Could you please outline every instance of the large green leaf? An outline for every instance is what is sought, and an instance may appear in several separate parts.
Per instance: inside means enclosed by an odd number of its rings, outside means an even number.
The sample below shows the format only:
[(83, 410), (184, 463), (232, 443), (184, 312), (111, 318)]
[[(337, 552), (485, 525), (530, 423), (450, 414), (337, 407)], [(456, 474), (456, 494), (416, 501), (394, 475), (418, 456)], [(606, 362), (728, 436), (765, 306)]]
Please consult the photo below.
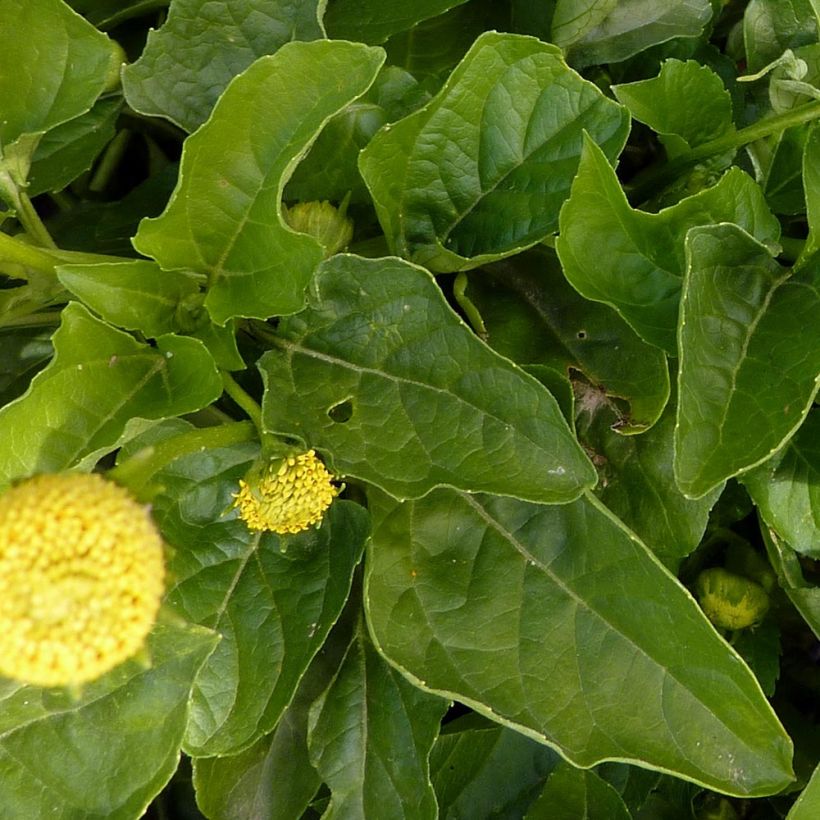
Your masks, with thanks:
[(311, 761), (331, 791), (331, 803), (323, 816), (328, 820), (352, 820), (376, 817), (434, 819), (438, 816), (435, 797), (429, 775), (428, 757), (439, 730), (441, 720), (449, 705), (447, 701), (430, 695), (413, 686), (379, 656), (368, 638), (364, 624), (360, 623), (338, 672), (310, 710), (308, 738)]
[(579, 770), (562, 761), (550, 775), (545, 787), (526, 815), (526, 820), (541, 820), (546, 817), (552, 820), (577, 820), (582, 817), (586, 820), (631, 820), (631, 816), (619, 794), (613, 787), (594, 772)]
[(818, 27), (816, 14), (811, 0), (750, 0), (745, 10), (743, 22), (743, 38), (746, 54), (747, 69), (750, 73), (759, 71), (780, 56), (788, 48), (793, 48), (816, 42)]
[(786, 820), (815, 820), (820, 814), (820, 765), (815, 770), (810, 780), (792, 807), (787, 816)]
[(584, 408), (582, 397), (578, 402), (579, 413), (576, 422), (579, 438), (586, 447), (599, 471), (599, 481), (595, 491), (599, 499), (643, 540), (671, 571), (676, 572), (681, 560), (692, 552), (701, 541), (707, 526), (710, 510), (721, 494), (722, 485), (695, 501), (683, 495), (674, 481), (673, 466), (675, 411), (673, 402), (653, 428), (640, 436), (626, 437), (617, 434), (612, 428), (619, 418), (617, 410), (607, 401), (587, 401)]
[(806, 210), (809, 227), (809, 233), (802, 258), (807, 259), (820, 249), (820, 127), (815, 126), (811, 131), (805, 145), (803, 159), (803, 185), (805, 190)]
[(304, 288), (323, 255), (322, 246), (310, 236), (293, 232), (282, 222), (281, 191), (294, 166), (329, 119), (371, 85), (383, 60), (382, 50), (340, 41), (318, 41), (310, 43), (289, 43), (272, 56), (260, 58), (224, 92), (208, 122), (185, 142), (178, 185), (163, 215), (142, 221), (134, 243), (137, 250), (156, 259), (164, 269), (190, 269), (207, 274), (210, 286), (205, 305), (217, 324), (237, 315), (261, 318), (298, 311), (304, 305)]
[(466, 2), (466, 0), (415, 0), (411, 4), (401, 0), (335, 0), (329, 6), (323, 18), (329, 37), (347, 39), (373, 44), (381, 44), (395, 33), (414, 28), (421, 21), (440, 15), (452, 8)]
[(544, 238), (556, 228), (559, 210), (577, 169), (584, 131), (603, 146), (607, 157), (614, 158), (623, 146), (628, 129), (627, 112), (566, 66), (558, 48), (529, 37), (488, 32), (482, 34), (449, 78), (443, 89), (423, 109), (380, 131), (360, 155), (360, 170), (372, 194), (380, 222), (393, 252), (440, 272), (467, 269), (520, 251)]
[(820, 558), (820, 412), (814, 410), (808, 417), (796, 435), (780, 453), (757, 468), (744, 475), (742, 480), (768, 526), (797, 551), (815, 558)]
[(663, 352), (641, 340), (611, 307), (582, 298), (565, 280), (554, 251), (539, 246), (510, 260), (504, 260), (470, 276), (467, 294), (479, 309), (488, 334), (488, 342), (494, 349), (521, 364), (543, 364), (567, 374), (580, 371), (601, 393), (624, 400), (629, 405), (616, 422), (620, 433), (641, 433), (657, 421), (669, 397), (669, 378), (666, 358)]
[(31, 155), (41, 134), (88, 111), (105, 88), (110, 67), (117, 65), (111, 41), (60, 0), (0, 0), (0, 112), (0, 177), (5, 169), (19, 186), (24, 184)]
[(567, 279), (586, 298), (604, 302), (614, 307), (642, 338), (672, 354), (676, 352), (676, 332), (680, 289), (685, 268), (684, 240), (688, 230), (694, 226), (722, 222), (733, 222), (743, 227), (762, 242), (774, 244), (779, 237), (780, 225), (769, 211), (759, 188), (749, 176), (736, 167), (728, 171), (716, 185), (656, 214), (635, 210), (630, 207), (615, 174), (603, 152), (588, 138), (570, 198), (561, 211), (560, 232), (556, 246)]
[(137, 661), (129, 661), (85, 689), (79, 699), (61, 690), (44, 690), (7, 682), (0, 687), (2, 714), (0, 721), (0, 781), (2, 785), (3, 817), (12, 820), (53, 817), (75, 820), (94, 817), (127, 820), (140, 816), (176, 770), (189, 704), (189, 692), (198, 670), (217, 642), (212, 632), (187, 625), (163, 624), (156, 626), (148, 642), (152, 665), (147, 669)]
[(765, 461), (778, 450), (803, 422), (817, 391), (820, 365), (820, 260), (793, 272), (783, 268), (772, 258), (768, 249), (734, 224), (693, 228), (686, 239), (688, 267), (683, 290), (679, 336), (680, 357), (678, 418), (675, 441), (675, 475), (679, 486), (689, 497), (698, 498), (728, 478)]
[(337, 472), (374, 483), (397, 497), (419, 496), (440, 485), (497, 492), (552, 503), (572, 500), (595, 481), (594, 469), (571, 434), (552, 395), (533, 378), (480, 342), (451, 310), (429, 272), (395, 258), (369, 260), (350, 255), (337, 255), (321, 265), (314, 280), (308, 309), (281, 321), (273, 348), (259, 363), (266, 385), (262, 414), (268, 431), (302, 438), (307, 446), (326, 450)]
[(240, 478), (248, 471), (255, 452), (254, 445), (239, 445), (180, 458), (156, 477), (165, 490), (154, 501), (155, 515), (166, 538), (175, 548), (169, 568), (176, 580), (169, 594), (169, 603), (188, 618), (222, 634), (220, 645), (200, 672), (193, 692), (191, 717), (184, 747), (194, 756), (236, 753), (271, 731), (291, 700), (301, 678), (340, 613), (349, 593), (353, 570), (360, 559), (368, 528), (366, 511), (348, 501), (335, 501), (321, 526), (292, 536), (252, 533), (235, 514), (227, 515)]
[[(140, 58), (123, 71), (123, 88), (129, 105), (144, 114), (166, 117), (188, 132), (193, 131), (207, 119), (215, 103), (232, 78), (242, 72), (260, 56), (272, 54), (291, 40), (308, 41), (322, 38), (324, 34), (318, 18), (325, 3), (317, 0), (172, 0), (166, 22), (159, 31), (149, 31), (147, 44)], [(282, 103), (281, 96), (273, 96), (276, 107)]]
[(650, 47), (677, 37), (697, 37), (713, 14), (709, 0), (681, 0), (671, 3), (666, 0), (558, 0), (552, 22), (552, 40), (566, 50), (571, 64), (581, 67), (598, 63), (617, 62)]
[(716, 633), (690, 596), (631, 533), (591, 495), (564, 506), (535, 505), (516, 500), (440, 489), (419, 500), (401, 503), (373, 490), (369, 498), (375, 525), (366, 576), (366, 606), (373, 637), (383, 654), (422, 687), (455, 698), (562, 751), (572, 763), (586, 767), (609, 757), (659, 769), (734, 795), (774, 794), (790, 782), (791, 744), (748, 668)]
[(96, 319), (79, 303), (71, 303), (63, 310), (61, 326), (52, 337), (56, 354), (49, 366), (35, 377), (26, 393), (0, 410), (0, 421), (4, 434), (0, 441), (0, 486), (4, 487), (14, 479), (38, 472), (55, 472), (74, 466), (85, 457), (115, 449), (132, 419), (158, 419), (196, 411), (217, 399), (222, 391), (222, 385), (211, 356), (199, 341), (171, 335), (160, 337), (155, 348), (138, 342), (132, 337)]
[(617, 99), (628, 108), (634, 117), (662, 135), (671, 135), (681, 138), (690, 147), (715, 139), (733, 130), (731, 98), (720, 77), (707, 66), (692, 60), (684, 62), (670, 58), (664, 63), (658, 76), (652, 79), (613, 86), (613, 91)]
[(486, 720), (473, 713), (458, 720), (445, 724), (431, 754), (430, 766), (441, 818), (448, 820), (486, 816), (506, 820), (516, 820), (522, 817), (539, 792), (546, 778), (560, 758), (552, 749), (520, 733)]

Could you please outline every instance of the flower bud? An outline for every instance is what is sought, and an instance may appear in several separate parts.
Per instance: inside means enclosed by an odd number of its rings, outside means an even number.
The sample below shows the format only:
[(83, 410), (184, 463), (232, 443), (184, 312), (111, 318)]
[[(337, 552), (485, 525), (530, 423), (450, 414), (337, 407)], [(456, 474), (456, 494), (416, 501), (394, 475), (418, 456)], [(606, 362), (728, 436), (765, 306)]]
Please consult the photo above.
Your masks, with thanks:
[(728, 630), (739, 630), (758, 624), (763, 618), (769, 607), (769, 599), (765, 590), (757, 583), (749, 579), (734, 574), (722, 568), (716, 567), (702, 571), (698, 577), (696, 584), (697, 597), (705, 614), (716, 627)]
[(287, 209), (284, 214), (288, 225), (296, 231), (308, 234), (317, 239), (325, 249), (325, 259), (345, 249), (352, 239), (353, 233), (353, 221), (327, 201), (314, 201), (297, 204)]

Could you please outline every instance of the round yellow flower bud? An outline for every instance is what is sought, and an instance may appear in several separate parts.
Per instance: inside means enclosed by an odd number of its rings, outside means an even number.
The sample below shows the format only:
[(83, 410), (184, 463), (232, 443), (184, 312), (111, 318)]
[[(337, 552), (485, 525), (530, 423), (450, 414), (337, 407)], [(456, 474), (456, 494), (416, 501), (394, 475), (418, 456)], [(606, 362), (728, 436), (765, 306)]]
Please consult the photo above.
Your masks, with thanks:
[(155, 621), (164, 589), (164, 552), (162, 539), (146, 508), (133, 499), (126, 490), (96, 474), (68, 473), (36, 476), (0, 494), (0, 675), (39, 686), (72, 686), (94, 680), (140, 651)]
[(234, 495), (234, 506), (238, 508), (240, 516), (252, 531), (271, 531), (279, 534), (298, 533), (321, 521), (326, 510), (339, 492), (339, 488), (332, 484), (333, 477), (313, 451), (309, 450), (301, 455), (291, 456), (271, 464), (264, 470), (260, 478), (239, 482), (240, 491)]

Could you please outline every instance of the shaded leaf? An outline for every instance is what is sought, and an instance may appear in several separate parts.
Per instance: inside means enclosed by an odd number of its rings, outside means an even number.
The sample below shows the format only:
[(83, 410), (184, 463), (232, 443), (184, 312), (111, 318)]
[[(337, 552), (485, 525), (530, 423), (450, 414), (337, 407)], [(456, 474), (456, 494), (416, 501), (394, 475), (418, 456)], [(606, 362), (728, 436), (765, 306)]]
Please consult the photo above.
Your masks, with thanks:
[(370, 626), (380, 651), (422, 687), (453, 697), (560, 750), (572, 763), (586, 767), (608, 758), (639, 763), (735, 795), (773, 794), (790, 782), (791, 745), (750, 671), (711, 627), (689, 594), (665, 571), (640, 542), (591, 495), (560, 507), (535, 505), (510, 499), (437, 489), (418, 501), (399, 503), (375, 491), (368, 495), (374, 522), (373, 548), (368, 554), (366, 604)]
[(805, 145), (803, 160), (803, 183), (805, 191), (806, 210), (809, 227), (809, 233), (801, 260), (807, 260), (820, 249), (820, 128), (814, 127), (811, 131)]
[(449, 705), (447, 701), (427, 694), (414, 687), (377, 655), (361, 622), (339, 669), (325, 691), (310, 708), (308, 739), (311, 761), (332, 792), (330, 804), (323, 818), (348, 820), (380, 816), (395, 818), (437, 818), (437, 806), (429, 775), (428, 757), (439, 730), (440, 722)]
[(545, 787), (526, 815), (527, 820), (540, 820), (545, 817), (554, 820), (577, 820), (582, 817), (586, 820), (630, 820), (631, 816), (619, 794), (612, 786), (592, 771), (577, 769), (562, 761), (550, 775)]
[(45, 690), (7, 682), (0, 687), (3, 717), (0, 723), (0, 781), (3, 785), (3, 816), (11, 820), (29, 820), (41, 817), (80, 818), (101, 817), (123, 820), (138, 817), (170, 778), (179, 763), (179, 751), (188, 711), (190, 688), (199, 668), (216, 645), (216, 637), (208, 630), (170, 623), (157, 625), (148, 640), (152, 666), (146, 670), (138, 661), (127, 662), (84, 689), (78, 700), (62, 690)]
[(422, 495), (435, 486), (447, 485), (469, 490), (488, 490), (551, 502), (569, 501), (594, 482), (594, 470), (571, 434), (553, 397), (534, 379), (481, 343), (451, 310), (429, 272), (394, 258), (370, 260), (350, 255), (337, 255), (321, 265), (314, 279), (308, 309), (280, 322), (273, 349), (262, 357), (259, 366), (265, 380), (263, 418), (268, 431), (301, 438), (307, 446), (326, 450), (337, 472), (377, 484), (397, 497)]
[(663, 352), (641, 340), (611, 307), (582, 298), (565, 280), (554, 251), (539, 246), (511, 260), (499, 262), (471, 276), (467, 293), (479, 309), (488, 331), (488, 343), (499, 352), (521, 364), (545, 364), (568, 375), (573, 371), (580, 372), (604, 394), (622, 399), (629, 406), (616, 421), (620, 433), (640, 433), (657, 421), (669, 397), (669, 378), (666, 358)]
[(51, 330), (35, 327), (33, 328), (11, 328), (0, 332), (0, 407), (4, 406), (24, 393), (34, 375), (46, 365), (53, 353), (53, 348), (50, 340)]
[[(215, 322), (222, 324), (235, 315), (261, 318), (298, 311), (304, 304), (304, 287), (324, 253), (319, 243), (308, 235), (295, 233), (282, 222), (280, 193), (298, 158), (304, 154), (325, 123), (336, 113), (369, 88), (384, 58), (381, 50), (346, 42), (319, 41), (311, 43), (289, 43), (272, 56), (260, 58), (224, 92), (207, 124), (185, 141), (178, 185), (163, 215), (142, 221), (133, 245), (141, 252), (152, 257), (165, 269), (191, 269), (207, 275), (210, 287), (205, 304)], [(338, 79), (333, 85), (325, 82), (329, 75)], [(272, 111), (269, 100), (278, 100)]]
[(63, 310), (61, 326), (52, 337), (56, 355), (47, 368), (36, 376), (25, 394), (0, 410), (0, 421), (5, 433), (0, 443), (0, 486), (7, 486), (13, 479), (41, 472), (56, 472), (73, 466), (92, 453), (97, 457), (119, 445), (121, 436), (133, 419), (158, 419), (195, 411), (214, 401), (222, 393), (222, 385), (211, 356), (197, 340), (169, 335), (158, 338), (156, 348), (139, 343), (130, 336), (96, 319), (79, 303), (71, 303)]
[(774, 694), (776, 683), (780, 673), (780, 631), (777, 623), (769, 619), (756, 628), (744, 630), (738, 633), (732, 643), (733, 647), (746, 662), (755, 674), (765, 695), (770, 698)]
[[(325, 4), (316, 0), (293, 2), (286, 0), (172, 0), (167, 20), (159, 31), (150, 31), (144, 51), (136, 62), (126, 67), (123, 73), (123, 89), (129, 105), (143, 114), (166, 117), (188, 132), (193, 131), (207, 119), (214, 105), (232, 78), (244, 71), (259, 57), (275, 53), (279, 48), (293, 40), (309, 41), (324, 37), (319, 19), (320, 9)], [(282, 97), (274, 96), (278, 106)]]
[(445, 820), (486, 816), (501, 820), (519, 820), (538, 794), (544, 781), (560, 759), (553, 750), (520, 733), (487, 721), (474, 713), (445, 725), (433, 749), (430, 760), (433, 782), (439, 807), (439, 816)]
[(642, 338), (672, 354), (676, 352), (676, 332), (680, 291), (685, 265), (684, 239), (688, 230), (694, 226), (722, 222), (734, 222), (765, 243), (775, 243), (779, 237), (779, 223), (769, 212), (759, 188), (749, 176), (737, 168), (730, 169), (715, 186), (685, 199), (657, 214), (632, 210), (606, 157), (592, 141), (587, 139), (570, 198), (561, 210), (560, 233), (555, 245), (567, 279), (586, 298), (606, 303), (614, 307)]
[(617, 62), (657, 44), (665, 42), (675, 37), (697, 37), (711, 17), (712, 9), (709, 0), (688, 0), (672, 3), (661, 0), (558, 0), (552, 21), (552, 40), (567, 52), (569, 61), (576, 66), (582, 67), (598, 63)]
[(776, 59), (788, 48), (794, 48), (817, 41), (817, 19), (812, 4), (812, 0), (750, 0), (745, 10), (743, 21), (743, 40), (746, 52), (747, 72), (752, 73), (759, 71)]
[(334, 0), (328, 7), (323, 20), (329, 37), (359, 41), (371, 44), (381, 44), (393, 34), (414, 28), (419, 22), (442, 14), (452, 8), (466, 2), (466, 0), (416, 0), (412, 3), (408, 3), (403, 0)]
[(687, 238), (688, 268), (683, 290), (679, 337), (680, 357), (678, 418), (675, 441), (675, 474), (678, 485), (689, 497), (699, 498), (726, 479), (769, 459), (802, 424), (817, 391), (820, 368), (820, 277), (820, 260), (796, 272), (781, 268), (765, 247), (736, 225), (716, 225), (693, 228)]
[(257, 449), (251, 444), (197, 453), (177, 460), (155, 478), (165, 489), (154, 501), (155, 515), (166, 538), (175, 547), (170, 569), (176, 580), (168, 595), (169, 604), (190, 619), (214, 629), (223, 636), (219, 646), (199, 674), (193, 691), (191, 716), (185, 739), (185, 750), (195, 756), (237, 753), (272, 730), (291, 700), (303, 674), (341, 612), (349, 592), (353, 570), (360, 558), (368, 527), (366, 511), (348, 501), (335, 501), (321, 525), (293, 536), (253, 533), (229, 509), (240, 478), (248, 471)]
[(820, 412), (812, 411), (795, 437), (773, 458), (743, 476), (742, 480), (767, 524), (796, 551), (820, 559)]
[(481, 35), (439, 92), (423, 109), (380, 131), (360, 155), (359, 166), (373, 198), (380, 222), (393, 252), (440, 272), (474, 267), (517, 252), (541, 240), (556, 228), (558, 212), (575, 174), (584, 130), (603, 146), (608, 157), (615, 157), (624, 144), (629, 120), (624, 110), (566, 66), (557, 48), (528, 37), (490, 32)]
[(792, 807), (787, 816), (786, 820), (814, 820), (820, 813), (820, 765), (815, 770), (809, 782), (805, 787)]
[(145, 259), (119, 262), (79, 265), (62, 265), (57, 268), (58, 278), (65, 287), (108, 322), (129, 330), (139, 330), (150, 338), (181, 330), (178, 318), (181, 303), (199, 294), (199, 285), (195, 277), (183, 272), (163, 271), (153, 262)]

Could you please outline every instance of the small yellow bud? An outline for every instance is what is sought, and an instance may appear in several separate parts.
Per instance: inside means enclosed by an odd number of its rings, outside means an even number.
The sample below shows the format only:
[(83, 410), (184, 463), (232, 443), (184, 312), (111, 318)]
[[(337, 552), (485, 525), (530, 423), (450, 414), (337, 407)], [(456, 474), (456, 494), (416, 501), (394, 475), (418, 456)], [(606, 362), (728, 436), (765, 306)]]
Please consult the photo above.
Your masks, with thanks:
[(769, 598), (764, 589), (756, 582), (734, 574), (720, 567), (703, 570), (697, 578), (697, 596), (704, 613), (715, 626), (728, 630), (739, 630), (755, 625), (761, 621), (769, 607)]
[(240, 516), (252, 531), (270, 531), (280, 534), (300, 532), (321, 521), (325, 513), (340, 489), (332, 484), (333, 477), (313, 451), (309, 450), (301, 455), (292, 455), (280, 461), (274, 461), (263, 471), (261, 477), (239, 481), (240, 491), (234, 495), (234, 507), (238, 508)]
[(297, 204), (287, 209), (284, 216), (290, 227), (299, 232), (309, 234), (319, 241), (325, 249), (325, 254), (327, 258), (345, 249), (353, 237), (353, 221), (327, 201), (315, 201)]
[(98, 475), (67, 473), (35, 476), (0, 494), (0, 674), (35, 686), (74, 686), (96, 679), (139, 652), (155, 621), (164, 589), (164, 549), (162, 539), (146, 508), (131, 497), (126, 490)]

